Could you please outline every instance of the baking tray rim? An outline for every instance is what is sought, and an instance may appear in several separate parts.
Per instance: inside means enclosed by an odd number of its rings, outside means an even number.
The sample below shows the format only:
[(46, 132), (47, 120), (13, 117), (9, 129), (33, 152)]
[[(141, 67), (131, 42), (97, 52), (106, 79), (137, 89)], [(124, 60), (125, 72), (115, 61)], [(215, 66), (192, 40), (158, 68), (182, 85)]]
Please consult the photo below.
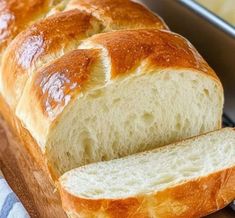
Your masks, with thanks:
[(185, 7), (189, 9), (195, 14), (201, 17), (215, 27), (220, 30), (233, 39), (235, 39), (235, 27), (208, 9), (199, 3), (193, 0), (179, 0), (178, 3)]

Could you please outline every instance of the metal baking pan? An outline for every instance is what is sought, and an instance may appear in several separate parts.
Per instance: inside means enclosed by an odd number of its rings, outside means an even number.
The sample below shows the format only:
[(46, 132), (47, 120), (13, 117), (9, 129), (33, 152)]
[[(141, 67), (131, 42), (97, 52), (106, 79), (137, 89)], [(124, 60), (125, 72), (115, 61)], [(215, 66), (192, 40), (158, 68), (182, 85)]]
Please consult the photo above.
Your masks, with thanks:
[(184, 36), (191, 41), (191, 42), (198, 50), (216, 72), (223, 84), (225, 92), (225, 106), (224, 111), (228, 118), (235, 123), (235, 28), (193, 0), (142, 0), (141, 2), (146, 5), (152, 10), (157, 13), (163, 18), (170, 28), (171, 30)]

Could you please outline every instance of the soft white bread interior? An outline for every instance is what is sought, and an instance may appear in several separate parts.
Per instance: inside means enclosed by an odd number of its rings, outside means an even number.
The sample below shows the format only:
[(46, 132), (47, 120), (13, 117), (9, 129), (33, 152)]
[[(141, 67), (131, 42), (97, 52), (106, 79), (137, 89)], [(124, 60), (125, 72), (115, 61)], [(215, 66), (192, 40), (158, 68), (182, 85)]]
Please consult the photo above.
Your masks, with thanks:
[(152, 30), (130, 30), (99, 34), (83, 42), (79, 49), (69, 53), (37, 72), (28, 80), (16, 109), (16, 114), (25, 126), (36, 140), (45, 156), (48, 164), (55, 174), (60, 175), (69, 170), (88, 163), (112, 159), (161, 146), (165, 144), (220, 128), (223, 103), (223, 89), (216, 75), (195, 50), (188, 41), (177, 35), (166, 31)]
[[(105, 87), (91, 91), (75, 100), (63, 114), (56, 126), (51, 129), (47, 137), (47, 150), (47, 157), (51, 160), (53, 165), (62, 173), (72, 168), (93, 162), (104, 160), (109, 160), (142, 151), (148, 150), (159, 146), (202, 133), (213, 130), (219, 127), (218, 119), (221, 115), (220, 109), (219, 88), (209, 79), (205, 79), (202, 75), (192, 75), (190, 70), (164, 70), (156, 71), (149, 75), (134, 75), (127, 79), (121, 79)], [(41, 135), (36, 136), (39, 140)]]
[(226, 128), (197, 137), (147, 152), (141, 153), (123, 158), (110, 161), (93, 164), (78, 168), (64, 174), (59, 180), (59, 184), (64, 208), (71, 217), (110, 217), (114, 218), (121, 217), (151, 217), (155, 218), (164, 217), (200, 217), (208, 214), (225, 206), (235, 198), (235, 133), (234, 129)]

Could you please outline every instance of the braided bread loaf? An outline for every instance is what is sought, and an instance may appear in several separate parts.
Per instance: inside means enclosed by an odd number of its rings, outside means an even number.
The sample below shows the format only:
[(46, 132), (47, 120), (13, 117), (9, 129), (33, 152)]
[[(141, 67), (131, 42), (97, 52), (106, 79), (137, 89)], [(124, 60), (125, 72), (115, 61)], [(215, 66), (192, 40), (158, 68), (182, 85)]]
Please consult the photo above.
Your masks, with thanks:
[[(7, 1), (2, 0), (0, 5), (6, 5), (0, 8), (1, 12), (0, 23), (4, 21), (4, 13), (13, 16), (15, 21), (1, 30), (2, 36), (2, 47), (0, 83), (0, 89), (2, 97), (8, 108), (1, 109), (4, 116), (14, 115), (14, 125), (17, 132), (36, 158), (41, 155), (42, 162), (50, 172), (55, 179), (68, 170), (88, 163), (113, 159), (153, 148), (188, 137), (220, 128), (223, 103), (223, 90), (219, 80), (214, 72), (186, 39), (174, 33), (170, 32), (164, 22), (141, 5), (128, 0), (74, 0), (66, 1), (26, 0), (22, 1), (16, 0)], [(20, 13), (21, 7), (28, 9)]]

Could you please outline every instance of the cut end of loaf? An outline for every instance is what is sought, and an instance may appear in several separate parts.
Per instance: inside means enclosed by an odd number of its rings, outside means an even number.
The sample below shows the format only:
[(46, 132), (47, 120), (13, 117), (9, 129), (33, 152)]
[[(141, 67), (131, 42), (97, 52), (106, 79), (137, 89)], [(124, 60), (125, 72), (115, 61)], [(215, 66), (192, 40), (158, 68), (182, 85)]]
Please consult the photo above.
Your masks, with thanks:
[(68, 172), (60, 178), (59, 185), (64, 208), (71, 217), (126, 217), (134, 215), (141, 217), (168, 217), (172, 218), (181, 217), (202, 217), (222, 208), (231, 202), (235, 196), (235, 190), (234, 186), (235, 178), (235, 133), (234, 129), (226, 128), (174, 144), (146, 152), (120, 159), (88, 165)]
[(221, 88), (215, 81), (196, 72), (194, 73), (187, 70), (169, 70), (171, 69), (157, 72), (150, 72), (143, 75), (137, 73), (132, 76), (109, 83), (104, 87), (91, 91), (80, 97), (70, 105), (60, 118), (60, 122), (51, 130), (48, 143), (49, 145), (47, 149), (49, 162), (57, 169), (60, 174), (79, 166), (89, 163), (105, 160), (109, 160), (147, 150), (151, 149), (183, 139), (220, 128), (220, 119), (222, 112), (223, 97), (221, 93)]

